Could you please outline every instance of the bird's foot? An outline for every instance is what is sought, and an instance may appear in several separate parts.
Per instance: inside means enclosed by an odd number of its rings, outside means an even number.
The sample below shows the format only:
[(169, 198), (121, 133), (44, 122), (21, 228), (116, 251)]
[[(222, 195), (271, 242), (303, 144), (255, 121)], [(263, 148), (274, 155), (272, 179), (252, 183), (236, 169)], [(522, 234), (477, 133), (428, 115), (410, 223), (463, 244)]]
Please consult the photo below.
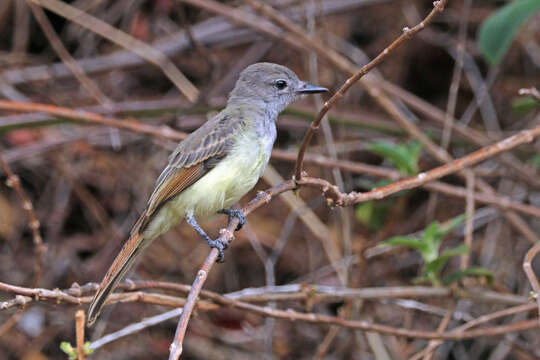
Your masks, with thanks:
[(211, 248), (215, 248), (217, 249), (219, 254), (217, 259), (216, 262), (220, 263), (224, 262), (224, 251), (228, 246), (228, 242), (221, 239), (212, 240), (211, 238), (207, 237), (204, 239)]
[(237, 226), (235, 231), (237, 231), (241, 229), (246, 222), (246, 218), (244, 213), (240, 210), (234, 209), (223, 209), (217, 212), (227, 214), (229, 218), (229, 222), (233, 219), (231, 218), (236, 218), (239, 220), (239, 224)]
[(185, 218), (187, 222), (204, 240), (211, 248), (215, 248), (219, 251), (219, 255), (216, 261), (220, 263), (224, 261), (224, 251), (228, 246), (228, 242), (223, 240), (219, 239), (214, 240), (209, 237), (199, 225), (193, 215), (194, 214), (186, 214)]

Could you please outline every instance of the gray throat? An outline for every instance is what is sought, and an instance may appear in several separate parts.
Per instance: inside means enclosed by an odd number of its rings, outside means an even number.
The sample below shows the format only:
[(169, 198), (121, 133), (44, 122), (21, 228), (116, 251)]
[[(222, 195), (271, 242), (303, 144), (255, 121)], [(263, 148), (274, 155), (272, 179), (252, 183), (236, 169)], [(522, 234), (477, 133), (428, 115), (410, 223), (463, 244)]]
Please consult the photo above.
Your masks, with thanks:
[(240, 99), (235, 97), (231, 97), (228, 102), (228, 106), (232, 106), (244, 109), (250, 112), (250, 117), (254, 119), (256, 132), (259, 137), (269, 140), (273, 143), (276, 137), (277, 132), (276, 127), (276, 121), (280, 110), (275, 105), (259, 100), (252, 100)]

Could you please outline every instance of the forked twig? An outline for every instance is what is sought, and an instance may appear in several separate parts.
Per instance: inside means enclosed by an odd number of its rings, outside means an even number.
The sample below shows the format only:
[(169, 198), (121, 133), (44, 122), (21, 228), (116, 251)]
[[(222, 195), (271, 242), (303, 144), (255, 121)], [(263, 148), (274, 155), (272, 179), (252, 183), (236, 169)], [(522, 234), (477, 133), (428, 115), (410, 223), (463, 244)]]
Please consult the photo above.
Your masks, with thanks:
[[(414, 188), (426, 183), (457, 172), (463, 169), (474, 165), (486, 159), (511, 149), (519, 145), (530, 142), (540, 135), (540, 125), (532, 129), (523, 131), (506, 139), (461, 158), (455, 160), (447, 164), (404, 180), (364, 193), (343, 193), (334, 185), (323, 179), (304, 176), (300, 181), (289, 180), (264, 192), (262, 192), (242, 209), (246, 215), (270, 201), (277, 195), (283, 192), (293, 190), (300, 186), (307, 186), (319, 189), (331, 204), (339, 206), (348, 206), (369, 200), (380, 199), (403, 190)], [(190, 317), (207, 275), (217, 258), (219, 253), (216, 249), (212, 249), (197, 276), (189, 294), (177, 327), (175, 338), (172, 344), (169, 359), (178, 359), (182, 352), (182, 344)], [(233, 233), (237, 223), (237, 219), (233, 219), (226, 229), (221, 230), (219, 240), (229, 243), (233, 240)]]
[(133, 52), (142, 58), (158, 66), (162, 71), (176, 86), (186, 97), (191, 102), (195, 102), (199, 94), (198, 90), (186, 77), (164, 54), (153, 47), (147, 44), (95, 17), (73, 6), (58, 0), (28, 0), (51, 11), (73, 22), (94, 32), (118, 45), (123, 47)]
[(369, 63), (365, 65), (355, 74), (346, 80), (339, 90), (327, 101), (324, 104), (322, 108), (306, 133), (298, 152), (298, 156), (295, 168), (295, 178), (299, 180), (302, 178), (303, 165), (305, 154), (313, 136), (318, 129), (323, 118), (339, 99), (343, 97), (346, 92), (359, 80), (387, 57), (390, 52), (422, 30), (431, 22), (437, 13), (442, 12), (447, 0), (438, 0), (433, 3), (434, 7), (424, 20), (412, 28), (405, 27), (401, 35), (373, 59)]
[[(0, 100), (0, 109), (33, 112), (41, 112), (68, 119), (89, 123), (111, 126), (137, 133), (159, 137), (175, 141), (185, 139), (187, 134), (164, 125), (158, 126), (139, 122), (132, 119), (121, 119), (102, 115), (97, 113), (79, 109), (73, 109), (45, 104), (16, 102)], [(395, 180), (403, 177), (398, 171), (387, 168), (344, 160), (333, 160), (320, 155), (307, 154), (303, 161), (329, 168), (335, 168), (358, 174), (367, 174)], [(474, 192), (473, 196), (476, 201), (487, 204), (494, 205), (503, 210), (514, 210), (530, 216), (540, 217), (540, 208), (517, 201), (497, 193), (484, 193)], [(429, 190), (443, 193), (447, 195), (462, 198), (467, 198), (467, 189), (441, 182), (433, 181), (421, 185)], [(274, 149), (272, 153), (272, 158), (291, 162), (295, 162), (297, 158), (297, 153)]]
[[(178, 359), (182, 352), (182, 345), (190, 317), (200, 292), (205, 281), (208, 273), (217, 259), (219, 254), (217, 249), (212, 248), (198, 273), (189, 293), (177, 326), (173, 343), (171, 344), (170, 351), (169, 360)], [(248, 203), (242, 210), (246, 216), (257, 208), (270, 201), (274, 196), (286, 191), (294, 189), (296, 186), (294, 182), (290, 180), (263, 192), (260, 192), (257, 197)], [(220, 239), (225, 242), (230, 244), (234, 238), (233, 234), (239, 222), (237, 218), (233, 218), (226, 228), (220, 231)]]

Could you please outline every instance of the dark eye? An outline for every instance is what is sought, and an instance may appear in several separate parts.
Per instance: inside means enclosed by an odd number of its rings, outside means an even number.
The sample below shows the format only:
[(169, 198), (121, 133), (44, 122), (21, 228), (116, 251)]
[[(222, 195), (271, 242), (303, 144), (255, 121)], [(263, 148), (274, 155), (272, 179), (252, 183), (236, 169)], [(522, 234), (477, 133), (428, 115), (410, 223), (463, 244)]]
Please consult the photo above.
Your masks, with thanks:
[(280, 90), (282, 90), (287, 87), (287, 82), (284, 80), (277, 80), (275, 84), (276, 88)]

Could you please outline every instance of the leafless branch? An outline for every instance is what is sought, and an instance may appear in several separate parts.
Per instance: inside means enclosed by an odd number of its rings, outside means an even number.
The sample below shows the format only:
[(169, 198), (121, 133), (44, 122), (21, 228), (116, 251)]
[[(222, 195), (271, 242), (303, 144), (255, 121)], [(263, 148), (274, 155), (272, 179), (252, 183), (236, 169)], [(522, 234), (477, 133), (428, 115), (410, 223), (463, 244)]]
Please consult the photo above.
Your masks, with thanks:
[(533, 289), (534, 293), (533, 297), (534, 297), (538, 305), (539, 315), (540, 313), (540, 283), (534, 272), (532, 265), (533, 260), (540, 251), (540, 242), (532, 246), (526, 254), (525, 258), (523, 262), (523, 268), (531, 285)]
[(43, 263), (43, 255), (46, 250), (46, 246), (43, 244), (43, 240), (40, 233), (40, 223), (35, 214), (33, 204), (28, 196), (21, 186), (19, 177), (13, 173), (9, 166), (0, 154), (0, 164), (7, 177), (6, 184), (9, 187), (13, 187), (21, 203), (23, 209), (26, 213), (29, 220), (29, 226), (31, 230), (33, 239), (35, 256), (34, 275), (34, 286), (38, 286), (41, 275)]
[[(532, 142), (535, 137), (540, 136), (540, 126), (529, 130), (525, 130), (506, 139), (442, 166), (408, 179), (402, 180), (366, 193), (343, 193), (334, 185), (323, 179), (304, 176), (298, 181), (290, 180), (261, 193), (241, 210), (247, 215), (257, 208), (269, 202), (274, 196), (283, 192), (293, 190), (300, 186), (307, 186), (319, 189), (331, 205), (340, 206), (348, 206), (370, 200), (381, 199), (397, 192), (417, 187), (428, 182), (456, 172), (524, 143)], [(182, 344), (187, 328), (188, 321), (208, 273), (217, 259), (218, 253), (217, 249), (212, 249), (197, 276), (179, 321), (174, 341), (171, 347), (170, 359), (177, 359), (182, 351)], [(227, 227), (221, 230), (219, 240), (229, 244), (233, 239), (233, 232), (237, 225), (237, 219), (233, 219)]]
[(29, 0), (38, 5), (46, 8), (71, 21), (92, 31), (124, 48), (128, 49), (143, 58), (159, 67), (163, 72), (177, 87), (186, 97), (189, 101), (194, 102), (197, 98), (199, 94), (197, 89), (178, 69), (164, 54), (154, 48), (139, 40), (94, 17), (83, 11), (66, 3), (56, 0)]

